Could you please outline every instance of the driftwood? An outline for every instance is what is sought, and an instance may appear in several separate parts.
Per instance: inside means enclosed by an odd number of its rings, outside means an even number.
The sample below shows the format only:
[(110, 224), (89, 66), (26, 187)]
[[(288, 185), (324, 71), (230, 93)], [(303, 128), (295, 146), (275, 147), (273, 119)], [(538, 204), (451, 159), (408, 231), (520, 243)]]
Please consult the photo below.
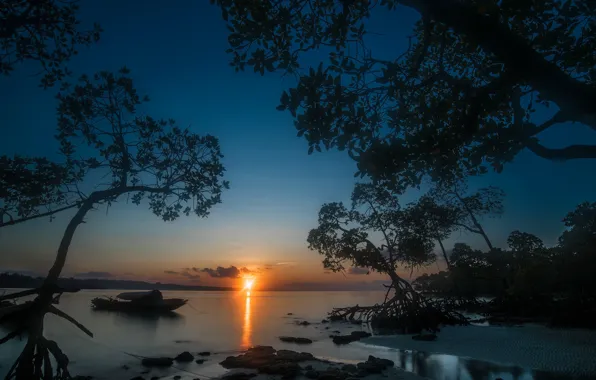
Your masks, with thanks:
[[(6, 311), (0, 314), (0, 324), (8, 323), (15, 325), (10, 333), (0, 339), (0, 345), (23, 334), (27, 334), (28, 340), (22, 352), (8, 372), (5, 379), (26, 379), (63, 380), (71, 378), (68, 368), (69, 359), (61, 350), (56, 342), (46, 339), (43, 335), (43, 321), (46, 313), (51, 313), (63, 318), (72, 323), (92, 338), (92, 332), (73, 318), (56, 307), (62, 294), (66, 292), (77, 292), (79, 289), (67, 289), (48, 284), (38, 288), (7, 295), (0, 297), (0, 302), (11, 300), (16, 304), (0, 309)], [(15, 300), (22, 297), (31, 296), (37, 294), (34, 300), (18, 304)], [(55, 368), (53, 366), (50, 355), (54, 358)]]
[(408, 282), (396, 276), (391, 285), (387, 286), (387, 291), (383, 303), (370, 306), (362, 306), (358, 305), (333, 309), (329, 314), (330, 320), (359, 320), (370, 323), (375, 328), (387, 328), (408, 334), (419, 333), (424, 330), (435, 332), (439, 331), (440, 325), (469, 325), (468, 319), (457, 311), (455, 307), (440, 300), (429, 300), (414, 290)]

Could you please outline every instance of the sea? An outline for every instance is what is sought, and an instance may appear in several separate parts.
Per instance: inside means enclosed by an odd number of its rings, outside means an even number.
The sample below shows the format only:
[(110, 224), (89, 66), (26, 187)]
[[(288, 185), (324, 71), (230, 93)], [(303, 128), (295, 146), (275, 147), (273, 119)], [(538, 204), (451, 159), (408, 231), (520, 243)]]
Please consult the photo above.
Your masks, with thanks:
[[(206, 351), (213, 353), (202, 366), (194, 363), (178, 368), (181, 379), (214, 378), (226, 372), (218, 365), (219, 359), (256, 345), (270, 345), (276, 348), (305, 351), (324, 359), (353, 363), (366, 360), (369, 355), (391, 359), (397, 366), (426, 378), (437, 380), (500, 379), (504, 380), (555, 379), (579, 379), (596, 378), (596, 369), (588, 366), (596, 357), (596, 335), (592, 332), (575, 330), (554, 332), (544, 327), (515, 327), (471, 326), (445, 331), (445, 342), (441, 343), (441, 333), (437, 342), (412, 342), (408, 336), (380, 336), (341, 346), (332, 343), (330, 335), (362, 329), (374, 333), (368, 326), (345, 323), (321, 323), (332, 308), (354, 305), (370, 305), (383, 300), (384, 292), (369, 291), (303, 292), (227, 291), (163, 291), (164, 297), (188, 299), (188, 303), (170, 315), (138, 315), (92, 310), (91, 301), (94, 297), (118, 295), (119, 290), (84, 290), (77, 293), (63, 295), (58, 306), (94, 333), (91, 338), (66, 320), (50, 315), (45, 319), (45, 337), (57, 342), (70, 360), (70, 373), (91, 376), (95, 379), (129, 379), (141, 372), (140, 357), (173, 356), (184, 351), (195, 353)], [(17, 339), (0, 346), (0, 379), (4, 377), (24, 345), (24, 340)], [(514, 341), (518, 351), (531, 358), (534, 352), (542, 352), (539, 346), (546, 345), (550, 359), (534, 361), (522, 360), (522, 354), (503, 355)], [(280, 341), (278, 336), (295, 336), (313, 339), (314, 344), (298, 346)], [(562, 362), (560, 367), (549, 367), (554, 359)], [(495, 343), (494, 335), (507, 344)], [(174, 376), (171, 370), (158, 375)], [(584, 356), (584, 361), (573, 362), (579, 356)], [(307, 326), (299, 325), (303, 321), (310, 322)], [(538, 342), (530, 337), (541, 336)], [(3, 336), (8, 331), (0, 327)], [(564, 353), (573, 357), (565, 360)], [(532, 363), (532, 368), (523, 363)]]

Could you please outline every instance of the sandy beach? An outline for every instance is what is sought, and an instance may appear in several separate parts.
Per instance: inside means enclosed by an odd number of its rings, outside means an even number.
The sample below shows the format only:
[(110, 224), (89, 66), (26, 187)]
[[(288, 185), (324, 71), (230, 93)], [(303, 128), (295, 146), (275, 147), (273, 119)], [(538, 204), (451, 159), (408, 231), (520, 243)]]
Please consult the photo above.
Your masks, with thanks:
[(560, 372), (573, 375), (596, 376), (596, 331), (582, 330), (565, 330), (549, 329), (543, 326), (527, 325), (519, 327), (481, 326), (445, 327), (439, 334), (439, 338), (433, 342), (418, 341), (412, 340), (410, 335), (400, 336), (376, 336), (363, 340), (362, 344), (446, 354), (495, 362), (503, 364), (512, 364), (538, 370)]

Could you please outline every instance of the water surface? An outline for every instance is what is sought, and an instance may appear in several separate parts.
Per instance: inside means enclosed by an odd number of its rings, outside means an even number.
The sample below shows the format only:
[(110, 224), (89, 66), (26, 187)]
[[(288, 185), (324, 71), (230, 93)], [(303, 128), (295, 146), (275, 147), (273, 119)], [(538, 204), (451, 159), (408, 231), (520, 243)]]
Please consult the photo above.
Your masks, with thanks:
[[(195, 352), (204, 350), (230, 353), (256, 345), (270, 345), (280, 348), (308, 351), (317, 356), (334, 360), (351, 361), (364, 361), (369, 354), (394, 360), (399, 367), (436, 380), (495, 379), (541, 379), (562, 378), (557, 375), (467, 358), (409, 350), (402, 350), (368, 345), (363, 341), (344, 346), (335, 346), (328, 337), (335, 329), (347, 333), (355, 329), (367, 329), (367, 327), (348, 324), (320, 324), (321, 320), (331, 308), (356, 304), (365, 305), (382, 301), (385, 292), (364, 291), (351, 292), (254, 292), (249, 296), (241, 292), (221, 292), (163, 291), (165, 297), (186, 298), (190, 302), (170, 316), (137, 316), (114, 312), (93, 311), (89, 301), (94, 297), (105, 295), (114, 296), (121, 291), (103, 290), (86, 290), (78, 293), (63, 295), (59, 307), (93, 331), (93, 340), (64, 320), (51, 316), (46, 319), (46, 337), (57, 341), (71, 359), (73, 373), (94, 375), (99, 379), (107, 369), (117, 368), (139, 361), (128, 354), (147, 356), (173, 356), (185, 350)], [(0, 376), (3, 377), (24, 343), (13, 341), (0, 347)], [(278, 341), (279, 335), (291, 335), (309, 338), (315, 341), (312, 345), (299, 347)], [(215, 370), (215, 366), (188, 369), (203, 374)], [(295, 322), (304, 320), (311, 322), (311, 326), (298, 326)]]

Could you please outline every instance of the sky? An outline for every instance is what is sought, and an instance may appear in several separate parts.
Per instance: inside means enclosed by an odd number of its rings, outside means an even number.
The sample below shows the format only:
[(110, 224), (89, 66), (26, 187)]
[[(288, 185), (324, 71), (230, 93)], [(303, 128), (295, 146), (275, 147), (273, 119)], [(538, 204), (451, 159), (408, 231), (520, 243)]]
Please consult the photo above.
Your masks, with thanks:
[[(157, 118), (173, 118), (196, 133), (209, 133), (219, 137), (230, 187), (207, 219), (184, 217), (165, 224), (145, 207), (119, 202), (110, 208), (92, 211), (76, 233), (64, 272), (68, 276), (113, 278), (209, 285), (236, 285), (243, 273), (257, 275), (256, 287), (272, 289), (331, 289), (379, 288), (380, 276), (361, 274), (332, 274), (324, 272), (319, 254), (308, 249), (306, 239), (309, 229), (316, 227), (318, 210), (324, 202), (348, 201), (354, 184), (355, 163), (343, 152), (332, 151), (309, 155), (306, 141), (297, 137), (290, 114), (276, 110), (281, 92), (292, 86), (293, 80), (276, 73), (261, 76), (250, 71), (235, 73), (229, 62), (226, 27), (218, 9), (205, 1), (178, 0), (174, 3), (151, 0), (142, 3), (105, 0), (82, 2), (80, 14), (84, 26), (98, 21), (104, 30), (100, 42), (82, 50), (68, 65), (76, 76), (106, 70), (115, 71), (126, 64), (140, 94), (148, 94), (152, 101), (143, 110)], [(483, 225), (496, 246), (505, 247), (508, 234), (517, 229), (538, 235), (548, 245), (554, 245), (563, 228), (561, 219), (580, 202), (596, 200), (596, 161), (550, 162), (524, 151), (500, 174), (492, 173), (470, 181), (470, 189), (491, 185), (500, 186), (506, 192), (505, 213), (501, 218), (484, 220)], [(42, 155), (55, 158), (58, 147), (53, 138), (55, 131), (55, 89), (45, 90), (38, 88), (39, 77), (34, 76), (37, 66), (24, 64), (9, 77), (0, 77), (0, 154)], [(41, 219), (0, 230), (0, 270), (45, 273), (51, 264), (64, 229), (73, 213), (66, 212), (52, 221)], [(385, 34), (372, 41), (373, 52), (391, 57), (404, 50), (417, 15), (403, 7), (376, 18), (374, 27)], [(544, 146), (560, 147), (573, 143), (596, 143), (596, 137), (583, 125), (560, 125), (540, 135)], [(446, 243), (466, 242), (477, 248), (485, 248), (479, 237), (457, 232)], [(403, 204), (413, 200), (419, 193), (412, 191), (403, 196)], [(234, 265), (240, 271), (220, 270)], [(440, 263), (426, 270), (440, 269)]]

